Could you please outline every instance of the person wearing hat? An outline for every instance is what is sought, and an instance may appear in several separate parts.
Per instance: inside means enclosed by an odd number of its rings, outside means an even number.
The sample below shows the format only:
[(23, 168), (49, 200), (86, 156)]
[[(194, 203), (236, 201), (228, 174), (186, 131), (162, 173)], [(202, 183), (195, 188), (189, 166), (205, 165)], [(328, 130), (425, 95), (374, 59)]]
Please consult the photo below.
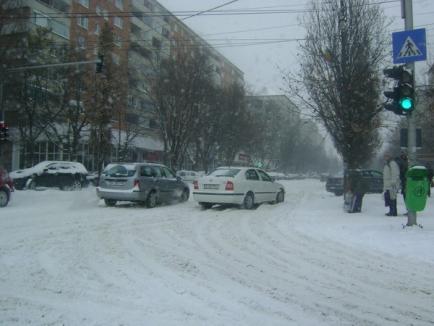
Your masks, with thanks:
[(397, 216), (397, 195), (399, 191), (400, 187), (400, 168), (396, 162), (388, 152), (384, 156), (385, 164), (383, 170), (383, 187), (384, 193), (385, 203), (389, 208), (389, 212), (385, 214), (388, 216)]

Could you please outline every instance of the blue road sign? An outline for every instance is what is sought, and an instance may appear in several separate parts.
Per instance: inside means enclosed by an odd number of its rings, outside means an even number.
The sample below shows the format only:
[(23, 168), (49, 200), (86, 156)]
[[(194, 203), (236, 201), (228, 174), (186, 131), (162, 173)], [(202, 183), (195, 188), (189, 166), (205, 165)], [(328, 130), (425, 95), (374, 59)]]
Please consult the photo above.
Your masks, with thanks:
[(416, 29), (405, 31), (392, 33), (393, 49), (393, 64), (416, 62), (414, 61), (425, 61), (427, 56), (426, 47), (426, 29)]

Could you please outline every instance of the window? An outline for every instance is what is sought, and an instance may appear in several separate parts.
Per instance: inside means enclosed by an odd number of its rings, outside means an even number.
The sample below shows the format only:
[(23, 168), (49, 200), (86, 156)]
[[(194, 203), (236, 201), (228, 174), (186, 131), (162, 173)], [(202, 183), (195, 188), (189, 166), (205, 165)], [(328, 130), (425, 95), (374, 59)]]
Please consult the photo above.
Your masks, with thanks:
[(242, 170), (238, 169), (218, 169), (209, 174), (209, 176), (220, 177), (234, 177)]
[(154, 48), (160, 49), (161, 47), (161, 41), (158, 39), (154, 37), (152, 39), (152, 44)]
[(175, 178), (175, 174), (166, 167), (162, 167), (163, 172), (163, 176), (167, 178)]
[(151, 166), (142, 166), (141, 169), (141, 176), (146, 177), (153, 177), (153, 170)]
[(88, 29), (88, 17), (84, 16), (79, 16), (78, 19), (78, 25), (86, 29)]
[(161, 171), (159, 166), (152, 166), (152, 176), (155, 177), (161, 177), (162, 175)]
[(115, 6), (120, 9), (123, 9), (123, 0), (115, 0)]
[(116, 17), (118, 16), (114, 17), (114, 25), (122, 29), (123, 25), (123, 21), (121, 17)]
[(118, 55), (114, 53), (111, 54), (111, 56), (114, 64), (115, 63), (117, 65), (121, 64), (120, 63), (120, 59)]
[(79, 36), (77, 39), (77, 44), (79, 49), (85, 49), (86, 47), (86, 40), (83, 36)]
[(259, 181), (259, 177), (256, 171), (251, 169), (252, 170), (247, 170), (245, 174), (246, 180), (252, 180)]
[(101, 31), (100, 25), (97, 23), (95, 26), (95, 32), (93, 32), (97, 35), (99, 35)]
[(100, 16), (102, 16), (104, 12), (102, 8), (98, 5), (96, 5), (96, 14)]
[(69, 39), (69, 27), (61, 23), (54, 20), (52, 20), (50, 24), (53, 32), (54, 33), (67, 39)]
[(122, 45), (122, 40), (120, 36), (118, 35), (114, 35), (114, 44), (119, 47), (123, 46)]
[(146, 7), (151, 11), (153, 11), (153, 6), (151, 2), (152, 1), (146, 0), (144, 0), (144, 6)]
[(143, 16), (143, 18), (142, 19), (145, 24), (152, 28), (153, 28), (153, 18), (149, 16)]
[(87, 8), (89, 8), (89, 0), (79, 0), (78, 2), (83, 6)]
[(261, 177), (263, 181), (271, 182), (273, 181), (271, 177), (263, 171), (262, 170), (258, 170), (258, 172)]
[(169, 38), (169, 30), (164, 27), (162, 29), (162, 35), (167, 38)]
[(47, 16), (43, 15), (43, 14), (36, 11), (34, 11), (34, 14), (32, 20), (33, 23), (39, 26), (48, 28), (49, 26), (49, 20)]

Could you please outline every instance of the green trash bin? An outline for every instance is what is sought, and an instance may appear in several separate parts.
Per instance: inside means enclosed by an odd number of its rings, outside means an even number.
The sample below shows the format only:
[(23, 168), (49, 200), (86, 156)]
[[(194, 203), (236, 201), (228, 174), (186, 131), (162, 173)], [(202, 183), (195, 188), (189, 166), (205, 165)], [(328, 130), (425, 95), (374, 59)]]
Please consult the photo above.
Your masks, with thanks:
[(408, 210), (417, 212), (418, 211), (423, 211), (426, 205), (429, 184), (428, 181), (428, 172), (426, 168), (422, 166), (414, 166), (407, 171), (406, 176), (407, 183), (406, 186), (406, 198), (405, 202)]

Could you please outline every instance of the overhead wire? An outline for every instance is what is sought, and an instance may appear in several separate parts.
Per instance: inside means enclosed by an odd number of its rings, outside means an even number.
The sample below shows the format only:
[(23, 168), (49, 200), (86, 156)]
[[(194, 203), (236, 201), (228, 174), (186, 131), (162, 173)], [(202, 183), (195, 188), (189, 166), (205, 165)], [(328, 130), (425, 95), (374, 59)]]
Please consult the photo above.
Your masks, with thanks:
[[(161, 17), (172, 16), (183, 17), (183, 19), (188, 19), (199, 15), (216, 16), (252, 15), (287, 14), (297, 14), (317, 11), (310, 9), (248, 9), (242, 10), (238, 9), (224, 10), (215, 10), (211, 9), (199, 11), (195, 10), (173, 11), (174, 12), (164, 11), (114, 11), (101, 13), (91, 12), (79, 12), (58, 14), (58, 12), (44, 13), (42, 14), (48, 18), (62, 18), (67, 19), (79, 17), (86, 17), (90, 18), (103, 17), (136, 17), (144, 14), (147, 17)], [(378, 0), (380, 1), (367, 3), (366, 5), (375, 5), (399, 2), (401, 0)], [(37, 18), (40, 16), (34, 15), (27, 15), (13, 18), (20, 19)], [(240, 0), (232, 0), (225, 4), (215, 7), (218, 8), (233, 3)], [(10, 16), (4, 15), (0, 15), (0, 18), (10, 18)]]

